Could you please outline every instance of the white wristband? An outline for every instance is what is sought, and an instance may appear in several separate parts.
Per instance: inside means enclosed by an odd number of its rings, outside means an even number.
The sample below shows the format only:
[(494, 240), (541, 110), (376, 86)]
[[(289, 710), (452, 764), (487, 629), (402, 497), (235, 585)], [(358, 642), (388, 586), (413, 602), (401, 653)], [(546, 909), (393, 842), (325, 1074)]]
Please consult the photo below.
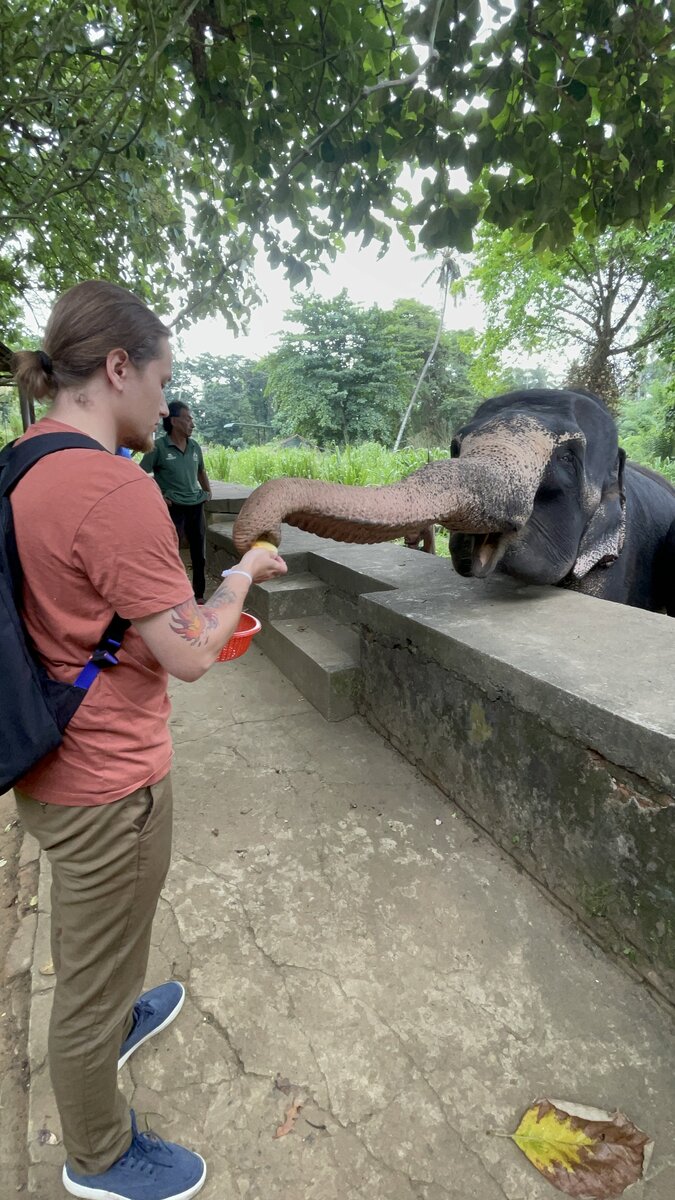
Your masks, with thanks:
[(253, 579), (251, 574), (245, 570), (241, 569), (234, 568), (223, 571), (220, 576), (224, 578), (229, 575), (236, 574), (244, 576), (248, 579), (249, 585), (253, 585)]

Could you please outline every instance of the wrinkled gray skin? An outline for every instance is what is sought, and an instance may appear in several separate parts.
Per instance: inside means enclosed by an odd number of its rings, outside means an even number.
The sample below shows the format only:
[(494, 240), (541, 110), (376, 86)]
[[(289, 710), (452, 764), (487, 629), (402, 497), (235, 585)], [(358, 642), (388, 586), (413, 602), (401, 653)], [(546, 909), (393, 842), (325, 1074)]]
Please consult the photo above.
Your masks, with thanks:
[(669, 532), (675, 519), (675, 491), (659, 476), (628, 464), (619, 448), (614, 420), (602, 401), (589, 393), (543, 390), (512, 392), (486, 401), (452, 441), (451, 459), (429, 464), (397, 485), (364, 489), (289, 478), (267, 482), (249, 497), (235, 523), (234, 540), (241, 553), (259, 536), (279, 544), (281, 521), (337, 540), (368, 543), (413, 536), (421, 526), (435, 522), (449, 529), (452, 560), (460, 574), (485, 577), (498, 570), (531, 583), (570, 586), (590, 594), (657, 611), (668, 607)]

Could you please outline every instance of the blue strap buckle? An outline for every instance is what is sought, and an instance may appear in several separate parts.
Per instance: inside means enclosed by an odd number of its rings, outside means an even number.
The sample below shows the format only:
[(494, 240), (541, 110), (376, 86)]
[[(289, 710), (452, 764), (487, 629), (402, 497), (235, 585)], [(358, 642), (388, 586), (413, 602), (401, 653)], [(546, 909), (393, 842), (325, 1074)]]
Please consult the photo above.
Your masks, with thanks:
[[(93, 652), (89, 661), (94, 664), (100, 669), (104, 669), (105, 667), (118, 665), (118, 660), (115, 654), (100, 647)], [(119, 649), (119, 643), (109, 643)]]
[(73, 685), (84, 689), (88, 689), (102, 670), (119, 665), (117, 654), (121, 646), (124, 634), (129, 627), (130, 621), (115, 614), (106, 629), (99, 643), (93, 651), (89, 659), (75, 680)]
[(108, 638), (104, 645), (96, 648), (74, 682), (77, 687), (88, 689), (97, 677), (101, 670), (118, 665), (118, 659), (111, 649), (106, 649), (105, 646), (112, 647), (116, 650), (120, 648), (121, 642)]

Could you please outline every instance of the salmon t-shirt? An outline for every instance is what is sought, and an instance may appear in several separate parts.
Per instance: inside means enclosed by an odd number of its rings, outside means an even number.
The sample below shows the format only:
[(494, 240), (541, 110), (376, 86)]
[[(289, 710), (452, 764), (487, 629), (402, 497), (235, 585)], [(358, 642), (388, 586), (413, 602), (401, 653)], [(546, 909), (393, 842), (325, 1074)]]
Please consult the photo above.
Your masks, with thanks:
[[(97, 450), (71, 449), (51, 454), (37, 463), (15, 487), (11, 499), (18, 549), (24, 575), (22, 617), (50, 677), (72, 684), (116, 612), (131, 621), (171, 609), (194, 595), (179, 555), (176, 532), (158, 487), (132, 460)], [(63, 743), (31, 769), (16, 786), (39, 801), (70, 806), (92, 806), (110, 803), (162, 778), (170, 768), (172, 749), (169, 731), (168, 676), (132, 626), (125, 632), (118, 665), (100, 672), (65, 730)], [(46, 433), (81, 432), (50, 418), (43, 418), (28, 430), (25, 437)]]

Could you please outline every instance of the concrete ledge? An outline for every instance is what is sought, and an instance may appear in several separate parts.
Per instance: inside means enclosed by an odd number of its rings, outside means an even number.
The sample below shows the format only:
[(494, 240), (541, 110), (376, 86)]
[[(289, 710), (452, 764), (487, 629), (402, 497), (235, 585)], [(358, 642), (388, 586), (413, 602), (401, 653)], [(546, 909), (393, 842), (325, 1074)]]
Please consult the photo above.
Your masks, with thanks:
[(666, 618), (553, 589), (530, 589), (497, 579), (486, 586), (451, 577), (447, 585), (421, 596), (418, 591), (363, 596), (360, 602), (362, 680), (360, 706), (365, 716), (553, 894), (573, 910), (603, 942), (633, 965), (668, 997), (675, 998), (675, 623)]
[[(234, 518), (223, 515), (215, 518), (208, 528), (207, 537), (207, 569), (214, 573), (232, 564), (239, 559), (232, 537)], [(338, 544), (326, 539), (325, 541), (315, 535), (285, 525), (282, 526), (283, 554), (291, 572), (307, 571), (308, 555), (312, 550), (321, 550), (322, 543), (334, 546)], [(225, 566), (219, 566), (222, 558)]]
[(332, 588), (341, 590), (355, 597), (367, 592), (383, 591), (445, 583), (455, 575), (448, 559), (424, 554), (401, 545), (386, 543), (375, 545), (352, 545), (338, 543), (328, 539), (318, 539), (320, 543), (310, 555), (309, 564), (311, 569)]
[(225, 513), (235, 514), (239, 512), (245, 499), (254, 489), (248, 486), (231, 483), (212, 482), (212, 499), (206, 503), (206, 515)]
[(418, 653), (464, 676), (484, 690), (536, 715), (565, 737), (578, 738), (610, 760), (648, 779), (654, 786), (675, 793), (675, 620), (552, 588), (532, 588), (497, 579), (484, 584), (450, 575), (446, 584), (436, 589), (400, 591), (392, 595), (363, 597), (359, 609), (360, 621), (374, 632), (412, 640)]

